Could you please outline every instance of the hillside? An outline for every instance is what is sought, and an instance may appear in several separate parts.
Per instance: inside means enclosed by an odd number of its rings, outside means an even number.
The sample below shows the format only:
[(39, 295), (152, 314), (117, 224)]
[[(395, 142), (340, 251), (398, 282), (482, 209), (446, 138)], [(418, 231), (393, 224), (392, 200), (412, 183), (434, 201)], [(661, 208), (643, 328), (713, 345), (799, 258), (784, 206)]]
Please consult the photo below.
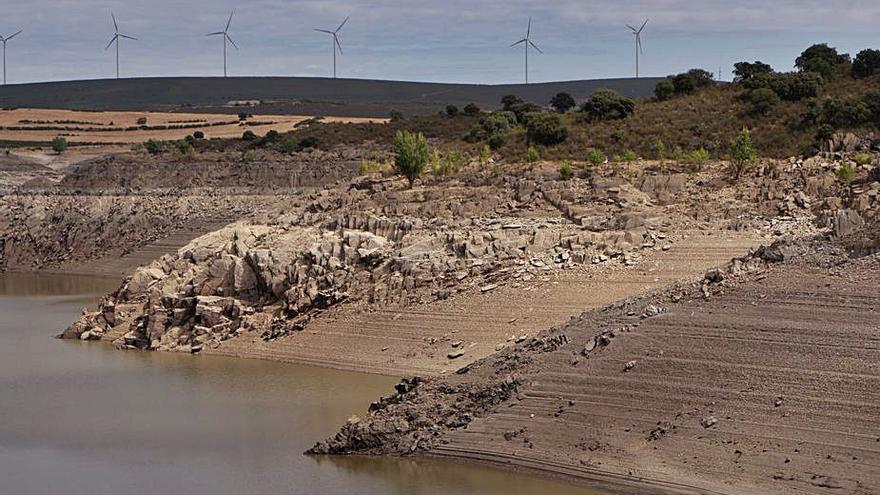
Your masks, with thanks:
[(229, 101), (260, 100), (265, 103), (253, 109), (251, 113), (383, 117), (393, 108), (408, 114), (434, 113), (448, 104), (464, 105), (472, 102), (483, 107), (496, 107), (503, 95), (514, 94), (526, 100), (545, 103), (558, 92), (565, 91), (580, 99), (585, 99), (597, 88), (609, 88), (632, 97), (641, 98), (651, 95), (657, 78), (588, 80), (532, 84), (492, 85), (429, 83), (371, 80), (281, 77), (193, 78), (140, 78), (136, 79), (69, 81), (13, 85), (0, 88), (0, 107), (53, 108), (87, 110), (177, 110), (236, 113), (239, 109), (226, 106)]

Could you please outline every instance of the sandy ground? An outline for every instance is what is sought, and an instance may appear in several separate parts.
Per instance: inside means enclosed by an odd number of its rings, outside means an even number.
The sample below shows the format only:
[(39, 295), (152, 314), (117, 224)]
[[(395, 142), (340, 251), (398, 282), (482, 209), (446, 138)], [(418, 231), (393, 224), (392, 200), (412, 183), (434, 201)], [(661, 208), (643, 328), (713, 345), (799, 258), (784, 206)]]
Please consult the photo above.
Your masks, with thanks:
[[(223, 346), (205, 351), (222, 355), (308, 363), (336, 368), (397, 375), (412, 374), (433, 375), (447, 373), (494, 353), (499, 346), (512, 345), (511, 338), (530, 337), (547, 328), (564, 323), (585, 311), (680, 280), (700, 276), (709, 268), (726, 262), (760, 243), (755, 237), (733, 234), (708, 236), (696, 232), (667, 252), (658, 252), (637, 266), (631, 267), (588, 268), (555, 274), (549, 281), (527, 288), (502, 287), (485, 295), (476, 291), (449, 300), (397, 309), (393, 308), (362, 312), (347, 308), (321, 315), (302, 332), (268, 343), (256, 338), (242, 337), (225, 342)], [(466, 354), (453, 360), (446, 357), (455, 341), (461, 341)]]
[(880, 386), (878, 309), (880, 305), (880, 268), (876, 259), (839, 269), (811, 266), (783, 266), (738, 284), (707, 300), (698, 299), (668, 306), (666, 311), (617, 336), (610, 345), (573, 366), (569, 360), (595, 328), (632, 325), (639, 317), (596, 317), (567, 331), (574, 341), (567, 348), (536, 358), (537, 363), (523, 376), (517, 398), (490, 415), (448, 435), (432, 454), (539, 469), (601, 484), (645, 482), (642, 488), (628, 488), (623, 493), (698, 493), (765, 494), (769, 493), (868, 494), (880, 491)]
[[(144, 142), (150, 139), (165, 140), (181, 139), (197, 131), (202, 131), (206, 138), (219, 138), (240, 137), (244, 131), (250, 130), (259, 135), (274, 129), (279, 132), (290, 131), (299, 123), (312, 117), (306, 116), (276, 115), (253, 115), (246, 124), (238, 123), (236, 115), (222, 114), (199, 114), (144, 112), (89, 112), (65, 110), (20, 108), (0, 111), (0, 140), (44, 142), (50, 141), (57, 136), (64, 136), (69, 142), (80, 143), (131, 144)], [(138, 118), (147, 117), (147, 126), (179, 125), (201, 125), (182, 129), (120, 131), (113, 128), (137, 126)], [(379, 122), (385, 120), (350, 117), (327, 117), (324, 122)], [(8, 129), (9, 127), (24, 128), (38, 128), (47, 126), (60, 128), (49, 130)], [(85, 131), (76, 129), (90, 129)]]

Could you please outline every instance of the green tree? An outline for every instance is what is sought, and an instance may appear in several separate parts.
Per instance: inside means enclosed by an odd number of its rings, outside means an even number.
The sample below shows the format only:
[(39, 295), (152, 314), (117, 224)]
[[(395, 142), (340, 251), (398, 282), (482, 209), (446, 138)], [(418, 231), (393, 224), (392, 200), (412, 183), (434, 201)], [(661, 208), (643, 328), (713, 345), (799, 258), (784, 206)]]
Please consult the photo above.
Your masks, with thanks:
[(861, 78), (868, 77), (879, 71), (880, 73), (880, 50), (870, 49), (865, 49), (857, 54), (853, 62), (852, 69), (852, 73), (854, 77)]
[(476, 116), (480, 114), (480, 108), (476, 105), (473, 103), (468, 103), (463, 109), (463, 113), (468, 116)]
[(740, 178), (743, 172), (753, 164), (757, 157), (757, 154), (752, 144), (750, 131), (744, 128), (736, 138), (730, 142), (730, 151), (733, 161), (735, 176), (736, 180)]
[(656, 84), (654, 91), (655, 99), (659, 101), (665, 101), (670, 99), (674, 96), (675, 92), (675, 85), (671, 79), (667, 78), (660, 81)]
[(859, 126), (870, 121), (872, 116), (870, 109), (863, 99), (855, 98), (840, 99), (830, 98), (823, 102), (820, 112), (820, 123), (829, 125), (837, 129), (842, 128)]
[(773, 68), (768, 64), (758, 61), (752, 63), (746, 62), (739, 62), (734, 65), (734, 82), (742, 82), (751, 80), (760, 75), (770, 74), (774, 73)]
[(781, 101), (780, 97), (772, 90), (768, 88), (759, 88), (748, 93), (748, 98), (752, 105), (752, 113), (758, 115), (765, 115), (774, 109)]
[(451, 104), (446, 106), (445, 111), (448, 116), (453, 117), (457, 116), (459, 112), (459, 108), (456, 106)]
[(824, 43), (813, 45), (802, 52), (795, 62), (795, 67), (802, 72), (812, 72), (820, 74), (823, 78), (828, 79), (832, 77), (836, 66), (849, 62), (850, 58), (848, 54), (839, 54), (836, 48), (831, 47)]
[(563, 92), (559, 92), (550, 100), (550, 104), (554, 109), (560, 113), (567, 113), (568, 111), (576, 106), (576, 102), (574, 98), (569, 93)]
[(427, 140), (421, 132), (417, 134), (404, 130), (397, 132), (395, 138), (395, 171), (408, 179), (410, 188), (414, 182), (423, 172), (430, 158), (430, 152)]
[(555, 145), (564, 141), (568, 137), (569, 131), (562, 122), (561, 117), (557, 114), (548, 112), (528, 113), (526, 128), (527, 135), (530, 140), (542, 145), (549, 146)]
[(676, 75), (671, 77), (674, 88), (676, 94), (687, 94), (692, 93), (701, 88), (711, 86), (715, 84), (714, 78), (713, 74), (702, 69), (692, 69), (687, 72)]
[(605, 120), (624, 119), (633, 113), (635, 109), (635, 102), (630, 98), (622, 96), (610, 89), (597, 89), (586, 102), (582, 105), (580, 110), (585, 113), (591, 118), (595, 120)]
[(66, 150), (68, 146), (68, 141), (63, 137), (59, 136), (54, 138), (52, 142), (52, 147), (53, 151), (57, 154), (62, 154)]

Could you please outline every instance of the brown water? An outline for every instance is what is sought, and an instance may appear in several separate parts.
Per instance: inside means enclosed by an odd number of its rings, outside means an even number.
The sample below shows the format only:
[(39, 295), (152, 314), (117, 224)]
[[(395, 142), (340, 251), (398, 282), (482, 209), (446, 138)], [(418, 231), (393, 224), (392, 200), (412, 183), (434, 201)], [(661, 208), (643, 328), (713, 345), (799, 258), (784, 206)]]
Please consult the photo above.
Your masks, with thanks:
[(111, 290), (116, 283), (83, 277), (0, 274), (0, 493), (20, 495), (128, 495), (321, 494), (562, 494), (592, 493), (562, 484), (486, 468), (426, 460), (358, 458), (313, 458), (300, 455), (317, 440), (331, 435), (349, 415), (363, 413), (371, 401), (392, 390), (393, 378), (268, 362), (161, 353), (123, 352), (106, 345), (51, 339), (72, 321), (83, 306), (94, 304), (98, 295)]

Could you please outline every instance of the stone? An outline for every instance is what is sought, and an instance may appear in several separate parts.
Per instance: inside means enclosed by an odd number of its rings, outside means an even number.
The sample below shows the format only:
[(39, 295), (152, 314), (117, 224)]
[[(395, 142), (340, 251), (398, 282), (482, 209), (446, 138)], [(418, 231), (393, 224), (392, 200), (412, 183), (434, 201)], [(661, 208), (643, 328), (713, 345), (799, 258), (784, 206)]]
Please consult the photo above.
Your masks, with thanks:
[(625, 371), (629, 371), (635, 368), (637, 362), (633, 360), (626, 363), (625, 362), (624, 369)]
[(701, 423), (702, 427), (707, 429), (717, 424), (718, 420), (713, 416), (709, 416), (701, 419)]
[(465, 350), (460, 349), (449, 352), (447, 355), (448, 359), (453, 360), (461, 357), (465, 354)]

